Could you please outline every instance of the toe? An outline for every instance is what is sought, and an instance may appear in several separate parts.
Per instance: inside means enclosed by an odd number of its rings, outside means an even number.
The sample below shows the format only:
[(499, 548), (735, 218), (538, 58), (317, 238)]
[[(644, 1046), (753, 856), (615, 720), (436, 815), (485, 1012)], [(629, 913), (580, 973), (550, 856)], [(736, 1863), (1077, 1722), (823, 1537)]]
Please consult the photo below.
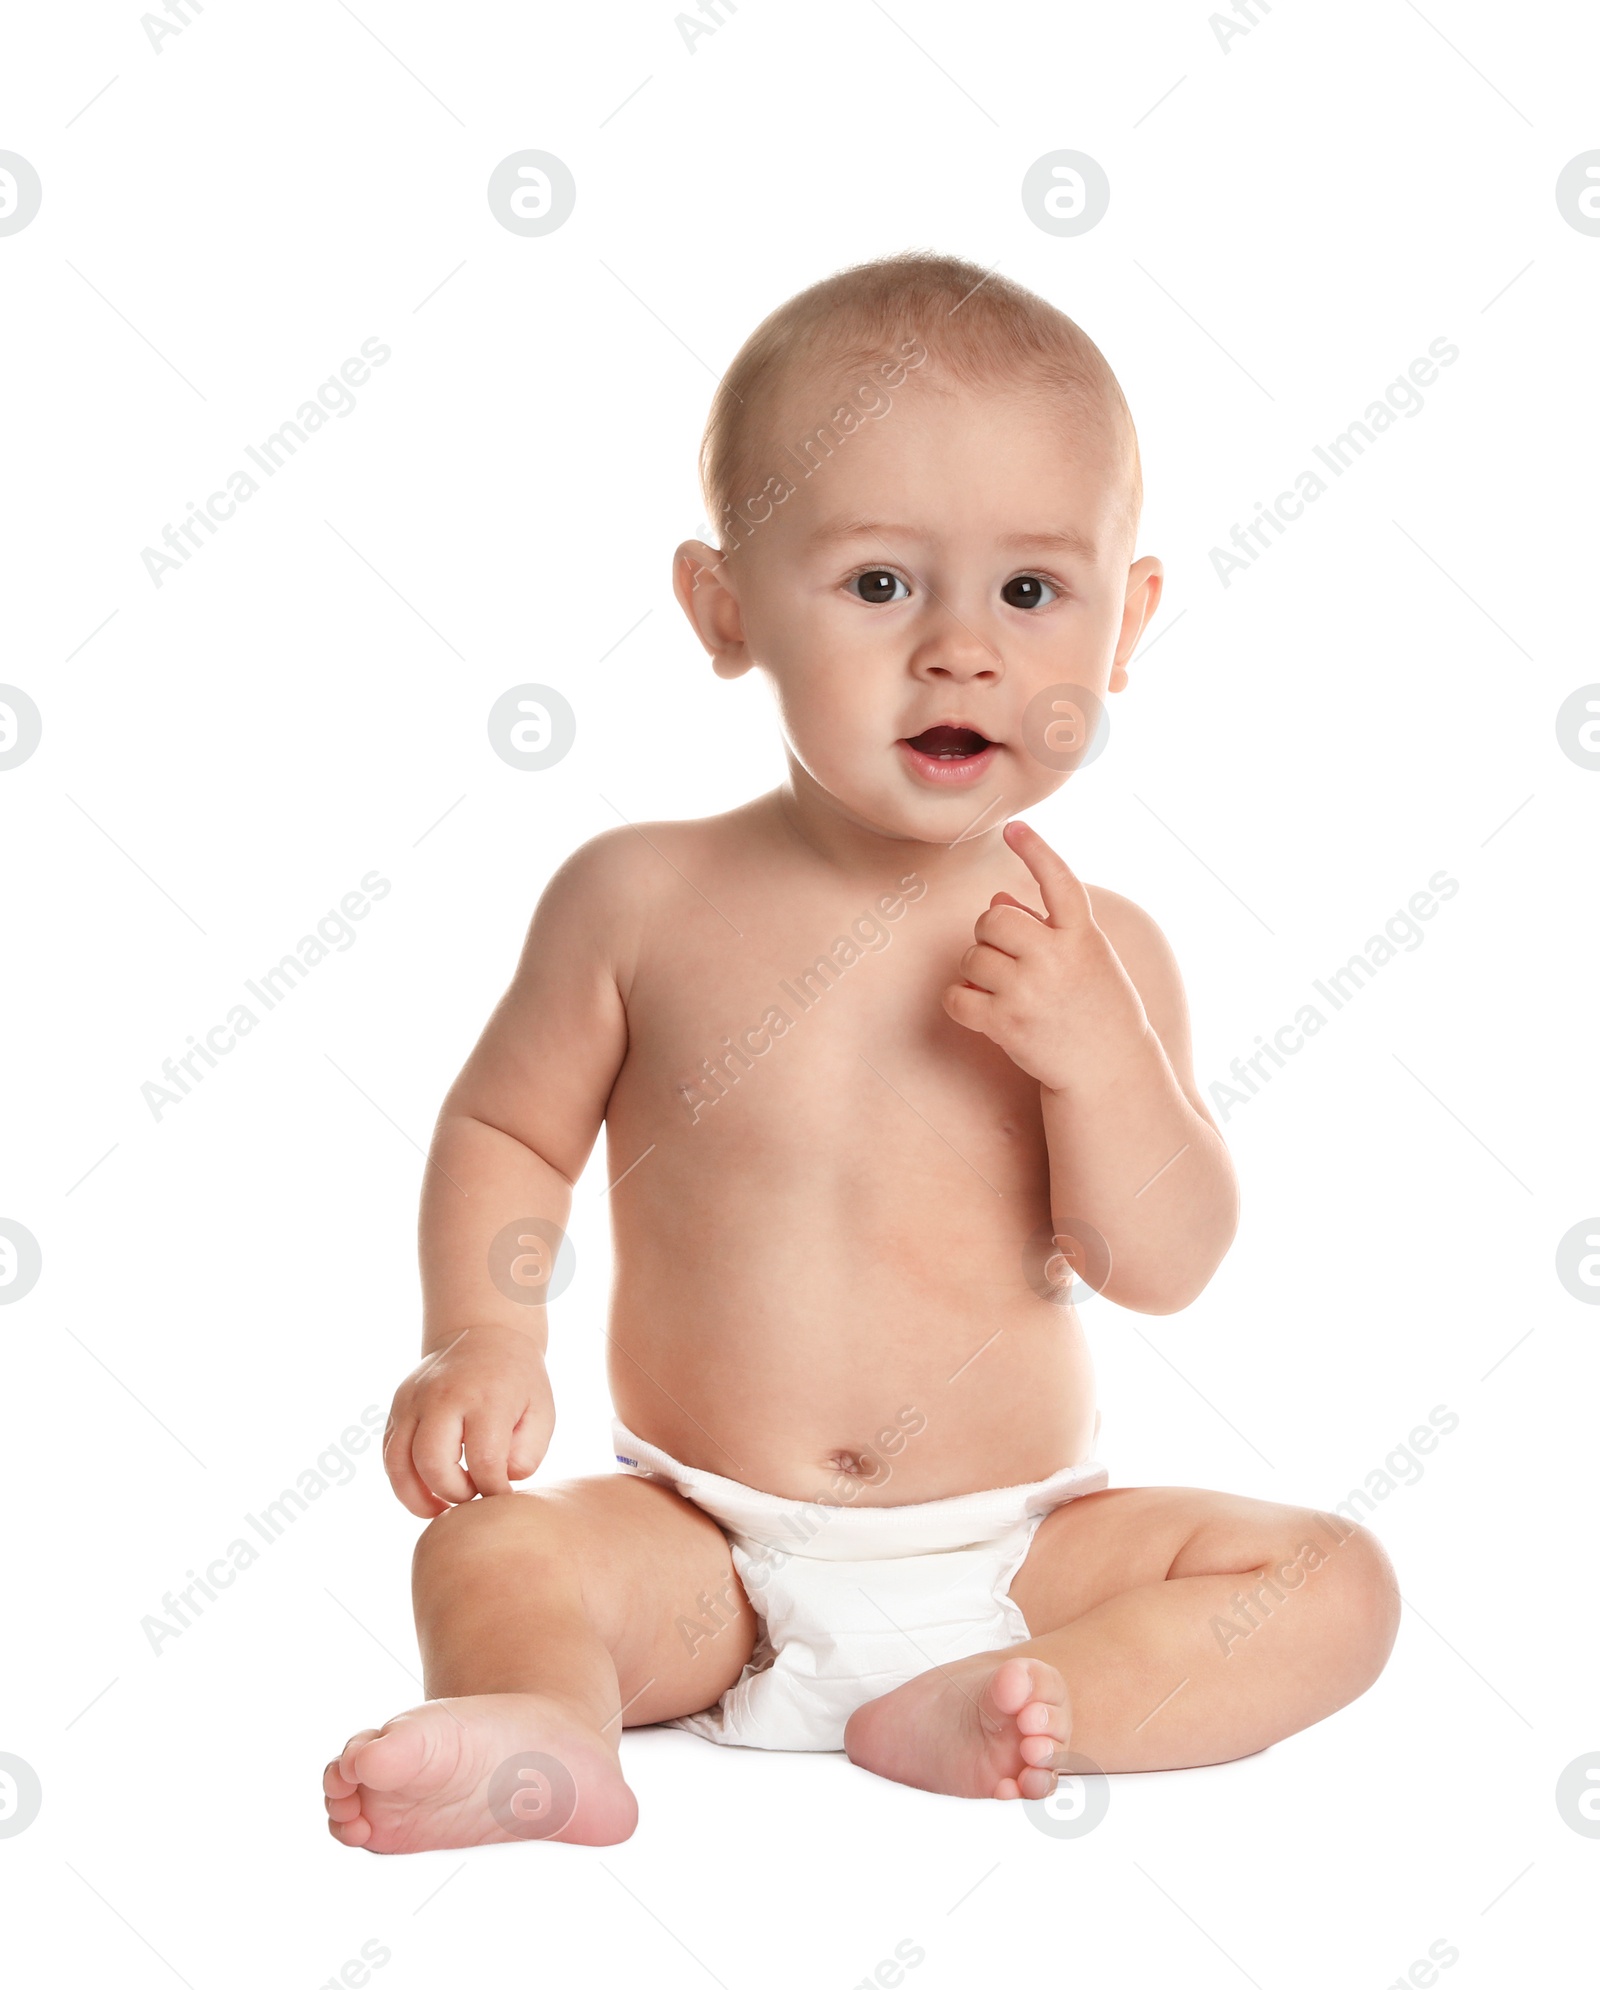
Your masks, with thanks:
[(342, 1844), (355, 1848), (363, 1846), (372, 1835), (372, 1825), (363, 1817), (359, 1816), (353, 1819), (341, 1822), (330, 1818), (328, 1828), (332, 1836)]
[(1056, 1751), (1056, 1743), (1049, 1735), (1033, 1734), (1024, 1737), (1020, 1744), (1020, 1752), (1024, 1762), (1033, 1767), (1052, 1768)]
[(390, 1791), (402, 1788), (416, 1779), (429, 1752), (428, 1734), (422, 1724), (402, 1716), (387, 1724), (384, 1729), (348, 1746), (340, 1768), (350, 1780), (380, 1791)]
[(996, 1711), (1013, 1717), (1036, 1695), (1029, 1661), (1014, 1659), (1006, 1661), (996, 1668), (990, 1678), (987, 1696)]
[(325, 1796), (331, 1798), (349, 1796), (357, 1787), (342, 1774), (341, 1760), (335, 1760), (326, 1765), (322, 1782)]
[(1029, 1766), (1021, 1771), (1017, 1780), (1017, 1787), (1021, 1796), (1031, 1801), (1050, 1796), (1054, 1791), (1057, 1779), (1054, 1772)]
[(330, 1764), (325, 1775), (325, 1788), (329, 1788), (328, 1779), (337, 1773), (339, 1779), (349, 1788), (354, 1788), (360, 1779), (351, 1773), (351, 1760), (356, 1751), (379, 1735), (380, 1730), (370, 1729), (361, 1731), (349, 1739), (337, 1762)]
[(995, 1798), (1002, 1800), (1013, 1800), (1018, 1798), (1020, 1794), (1016, 1780), (1009, 1778), (1004, 1778), (997, 1785), (995, 1791)]
[(330, 1820), (340, 1823), (347, 1823), (363, 1814), (360, 1794), (352, 1794), (344, 1796), (330, 1796), (324, 1802)]

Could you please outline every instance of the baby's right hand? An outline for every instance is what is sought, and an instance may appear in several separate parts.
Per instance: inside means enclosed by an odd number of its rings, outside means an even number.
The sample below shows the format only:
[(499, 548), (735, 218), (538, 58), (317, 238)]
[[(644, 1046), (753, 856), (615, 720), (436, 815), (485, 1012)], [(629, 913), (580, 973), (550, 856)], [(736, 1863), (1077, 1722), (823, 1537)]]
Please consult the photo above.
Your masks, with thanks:
[(510, 1480), (529, 1478), (544, 1457), (553, 1428), (554, 1407), (542, 1352), (526, 1333), (499, 1325), (472, 1326), (426, 1359), (402, 1382), (395, 1396), (384, 1438), (384, 1466), (397, 1497), (417, 1517), (434, 1518), (452, 1504), (512, 1490)]

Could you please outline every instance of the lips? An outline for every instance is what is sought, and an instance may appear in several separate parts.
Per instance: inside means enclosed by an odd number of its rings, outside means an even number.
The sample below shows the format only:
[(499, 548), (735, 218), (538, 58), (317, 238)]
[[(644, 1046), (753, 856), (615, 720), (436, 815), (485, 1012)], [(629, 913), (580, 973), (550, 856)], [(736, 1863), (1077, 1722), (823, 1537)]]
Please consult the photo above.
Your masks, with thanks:
[(944, 787), (963, 785), (980, 781), (1002, 748), (974, 728), (959, 723), (943, 722), (896, 742), (902, 758), (914, 777), (928, 784)]
[(962, 759), (980, 754), (990, 743), (982, 734), (963, 726), (940, 724), (908, 739), (906, 743), (922, 755), (943, 759)]

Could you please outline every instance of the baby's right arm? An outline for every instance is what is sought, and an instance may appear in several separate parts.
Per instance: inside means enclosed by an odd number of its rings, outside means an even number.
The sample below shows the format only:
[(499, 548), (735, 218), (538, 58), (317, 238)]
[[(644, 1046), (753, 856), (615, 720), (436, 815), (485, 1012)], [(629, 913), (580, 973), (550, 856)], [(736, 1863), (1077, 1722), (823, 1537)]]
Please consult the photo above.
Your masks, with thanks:
[[(544, 1360), (547, 1337), (546, 1305), (517, 1303), (490, 1276), (490, 1248), (507, 1228), (531, 1217), (564, 1236), (572, 1188), (590, 1153), (628, 1043), (623, 991), (631, 979), (640, 905), (637, 883), (643, 846), (630, 829), (605, 833), (573, 854), (550, 881), (535, 911), (515, 975), (440, 1109), (425, 1176), (418, 1233), (424, 1304), (423, 1360), (397, 1390), (383, 1444), (385, 1465), (396, 1495), (411, 1512), (426, 1519), (479, 1494), (507, 1493), (542, 1462), (553, 1429), (554, 1411)], [(535, 1291), (547, 1284), (555, 1254), (545, 1247), (546, 1274)]]

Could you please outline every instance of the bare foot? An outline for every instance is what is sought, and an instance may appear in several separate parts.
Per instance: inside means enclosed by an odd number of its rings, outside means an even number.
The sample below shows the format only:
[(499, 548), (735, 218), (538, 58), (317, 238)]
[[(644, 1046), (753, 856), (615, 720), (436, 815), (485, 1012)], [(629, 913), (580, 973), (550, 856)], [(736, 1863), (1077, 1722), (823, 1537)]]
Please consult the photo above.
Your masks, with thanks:
[(972, 1798), (1035, 1799), (1051, 1795), (1067, 1752), (1071, 1723), (1065, 1685), (1057, 1669), (1038, 1658), (988, 1654), (923, 1674), (857, 1709), (845, 1726), (845, 1751), (851, 1761), (884, 1777), (934, 1792)]
[(342, 1843), (380, 1853), (409, 1852), (538, 1838), (593, 1845), (617, 1843), (631, 1835), (637, 1820), (637, 1802), (622, 1776), (616, 1749), (562, 1702), (536, 1694), (499, 1694), (430, 1701), (350, 1740), (323, 1778), (330, 1833)]

